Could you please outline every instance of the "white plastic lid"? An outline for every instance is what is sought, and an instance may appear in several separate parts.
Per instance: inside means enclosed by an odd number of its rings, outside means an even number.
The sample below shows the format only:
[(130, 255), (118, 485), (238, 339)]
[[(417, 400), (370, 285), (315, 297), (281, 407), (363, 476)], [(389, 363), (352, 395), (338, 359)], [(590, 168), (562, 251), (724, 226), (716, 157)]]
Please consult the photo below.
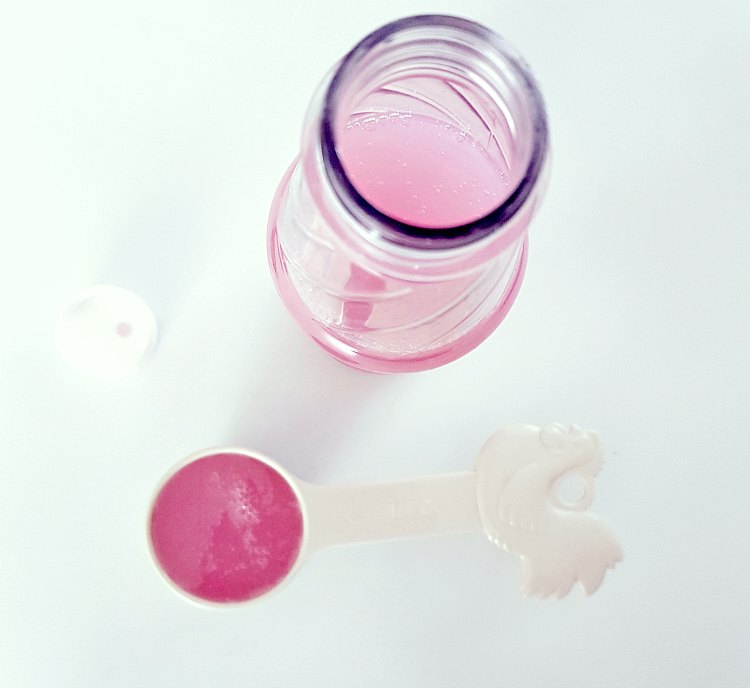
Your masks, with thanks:
[(157, 324), (153, 312), (141, 298), (127, 289), (110, 285), (95, 285), (79, 293), (65, 310), (58, 325), (57, 344), (62, 357), (79, 372), (98, 378), (117, 379), (135, 371), (154, 347), (157, 339)]

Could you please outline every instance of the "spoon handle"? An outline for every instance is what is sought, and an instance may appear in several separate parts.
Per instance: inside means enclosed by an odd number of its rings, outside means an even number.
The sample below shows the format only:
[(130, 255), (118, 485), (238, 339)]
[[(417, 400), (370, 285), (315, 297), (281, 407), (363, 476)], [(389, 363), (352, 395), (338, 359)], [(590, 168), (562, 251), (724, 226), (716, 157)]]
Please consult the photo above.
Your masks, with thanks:
[(477, 504), (476, 472), (468, 471), (371, 485), (329, 486), (300, 482), (297, 487), (302, 493), (309, 521), (309, 546), (311, 551), (324, 547), (347, 543), (406, 538), (427, 535), (483, 531)]

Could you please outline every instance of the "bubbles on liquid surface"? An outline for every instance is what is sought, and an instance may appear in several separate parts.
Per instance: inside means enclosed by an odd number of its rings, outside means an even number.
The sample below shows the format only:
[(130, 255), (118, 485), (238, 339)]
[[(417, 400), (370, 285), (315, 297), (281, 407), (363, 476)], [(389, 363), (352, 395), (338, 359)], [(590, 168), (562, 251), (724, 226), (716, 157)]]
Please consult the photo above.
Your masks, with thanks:
[[(506, 196), (508, 172), (498, 148), (493, 154), (483, 148), (467, 130), (438, 119), (410, 113), (393, 112), (388, 115), (363, 115), (344, 128), (337, 142), (338, 153), (350, 179), (360, 194), (380, 211), (397, 220), (427, 228), (456, 226), (475, 220), (497, 207)], [(413, 125), (408, 134), (404, 135), (402, 126)], [(363, 124), (359, 127), (354, 126), (357, 121)]]
[(238, 602), (258, 597), (278, 585), (290, 572), (298, 558), (303, 536), (303, 520), (299, 502), (293, 489), (281, 474), (266, 463), (244, 454), (222, 452), (199, 458), (178, 470), (163, 486), (154, 501), (150, 522), (150, 539), (156, 562), (171, 581), (190, 595), (213, 602)]

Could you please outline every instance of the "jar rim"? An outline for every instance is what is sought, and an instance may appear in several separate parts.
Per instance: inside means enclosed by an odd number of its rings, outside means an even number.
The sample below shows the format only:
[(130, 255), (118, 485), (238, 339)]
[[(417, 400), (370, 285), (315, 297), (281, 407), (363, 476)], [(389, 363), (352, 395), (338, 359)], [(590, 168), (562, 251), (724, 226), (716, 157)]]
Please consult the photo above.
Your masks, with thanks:
[[(542, 96), (530, 69), (502, 37), (482, 25), (460, 17), (445, 15), (416, 15), (393, 21), (368, 34), (344, 56), (334, 73), (325, 92), (320, 124), (320, 136), (323, 167), (336, 196), (354, 217), (375, 222), (379, 235), (390, 243), (410, 248), (443, 250), (472, 244), (503, 229), (525, 205), (543, 173), (549, 138), (546, 114)], [(441, 228), (426, 228), (396, 220), (372, 205), (357, 189), (351, 181), (337, 152), (334, 122), (343, 86), (355, 72), (364, 56), (376, 46), (405, 31), (443, 26), (455, 30), (497, 52), (519, 81), (529, 102), (532, 136), (532, 148), (525, 171), (519, 178), (514, 188), (499, 206), (473, 221), (456, 226)]]

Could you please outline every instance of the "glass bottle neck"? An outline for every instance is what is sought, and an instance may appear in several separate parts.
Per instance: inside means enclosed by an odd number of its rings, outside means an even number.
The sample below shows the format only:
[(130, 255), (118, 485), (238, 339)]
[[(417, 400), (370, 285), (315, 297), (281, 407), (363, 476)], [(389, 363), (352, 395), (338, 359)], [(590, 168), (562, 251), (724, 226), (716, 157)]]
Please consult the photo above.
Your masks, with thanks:
[[(546, 166), (548, 141), (546, 118), (541, 97), (527, 66), (502, 39), (478, 24), (452, 17), (423, 16), (393, 22), (366, 37), (338, 64), (321, 85), (310, 107), (303, 136), (303, 172), (315, 203), (327, 223), (344, 245), (378, 263), (422, 272), (469, 269), (488, 260), (516, 242), (523, 232), (541, 188)], [(461, 182), (446, 177), (446, 184), (436, 182), (432, 191), (454, 193), (453, 203), (441, 206), (435, 199), (411, 197), (434, 212), (422, 223), (419, 206), (414, 209), (396, 193), (378, 198), (377, 189), (359, 185), (355, 172), (357, 145), (367, 153), (365, 146), (383, 146), (383, 140), (371, 140), (376, 130), (412, 149), (417, 141), (442, 148), (452, 159), (438, 168), (480, 170), (486, 162), (488, 174), (479, 181), (503, 182), (501, 187), (478, 191), (495, 195), (496, 204), (482, 209), (483, 197), (475, 197), (465, 190), (471, 178)], [(439, 166), (429, 164), (429, 151), (418, 151), (413, 162), (426, 166), (415, 181), (422, 184)], [(391, 183), (394, 175), (389, 171), (373, 184)], [(381, 199), (400, 199), (401, 207), (393, 208)], [(457, 209), (463, 200), (467, 212), (464, 218)], [(478, 155), (474, 162), (457, 156)], [(440, 206), (450, 212), (439, 214)], [(353, 144), (348, 139), (360, 136)]]

